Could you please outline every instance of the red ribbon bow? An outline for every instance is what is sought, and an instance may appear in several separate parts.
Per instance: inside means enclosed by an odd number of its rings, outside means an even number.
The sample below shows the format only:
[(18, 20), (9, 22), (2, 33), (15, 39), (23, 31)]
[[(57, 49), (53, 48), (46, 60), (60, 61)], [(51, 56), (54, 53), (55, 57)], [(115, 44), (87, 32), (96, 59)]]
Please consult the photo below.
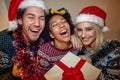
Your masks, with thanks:
[(84, 65), (85, 61), (86, 60), (80, 60), (74, 68), (72, 67), (70, 68), (68, 67), (63, 63), (61, 61), (57, 62), (57, 64), (60, 68), (64, 70), (63, 74), (62, 75), (62, 80), (85, 80), (83, 75), (81, 71), (80, 70), (83, 65)]

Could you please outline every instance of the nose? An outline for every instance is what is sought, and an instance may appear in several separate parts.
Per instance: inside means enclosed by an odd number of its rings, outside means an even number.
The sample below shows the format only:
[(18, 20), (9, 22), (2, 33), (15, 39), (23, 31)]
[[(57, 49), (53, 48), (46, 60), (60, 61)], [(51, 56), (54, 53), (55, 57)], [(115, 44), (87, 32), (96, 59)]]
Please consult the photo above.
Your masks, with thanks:
[(60, 22), (59, 25), (61, 27), (65, 26), (63, 25), (65, 24)]
[(82, 37), (83, 39), (86, 35), (85, 31), (82, 31)]
[(39, 19), (35, 19), (34, 24), (35, 26), (39, 27), (40, 25), (40, 20)]

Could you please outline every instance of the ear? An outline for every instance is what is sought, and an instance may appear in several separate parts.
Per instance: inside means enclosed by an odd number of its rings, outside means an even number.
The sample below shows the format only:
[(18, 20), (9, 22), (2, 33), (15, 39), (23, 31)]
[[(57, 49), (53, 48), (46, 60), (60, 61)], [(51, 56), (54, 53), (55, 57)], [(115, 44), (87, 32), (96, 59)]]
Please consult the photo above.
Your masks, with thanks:
[(51, 38), (54, 38), (53, 34), (50, 32), (49, 34)]
[(22, 25), (23, 22), (22, 19), (17, 19), (18, 24)]

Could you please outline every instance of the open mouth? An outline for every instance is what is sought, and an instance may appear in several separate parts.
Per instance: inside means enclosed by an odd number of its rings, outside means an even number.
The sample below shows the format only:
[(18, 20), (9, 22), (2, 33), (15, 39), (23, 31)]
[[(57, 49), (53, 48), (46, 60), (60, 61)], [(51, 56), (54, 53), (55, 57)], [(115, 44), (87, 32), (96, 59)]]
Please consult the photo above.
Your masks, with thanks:
[(41, 30), (30, 30), (31, 32), (35, 32), (36, 33), (40, 31)]
[(30, 29), (30, 30), (34, 36), (38, 34), (40, 31), (40, 29)]
[(60, 34), (60, 35), (65, 37), (69, 35), (69, 31), (65, 29), (61, 31)]

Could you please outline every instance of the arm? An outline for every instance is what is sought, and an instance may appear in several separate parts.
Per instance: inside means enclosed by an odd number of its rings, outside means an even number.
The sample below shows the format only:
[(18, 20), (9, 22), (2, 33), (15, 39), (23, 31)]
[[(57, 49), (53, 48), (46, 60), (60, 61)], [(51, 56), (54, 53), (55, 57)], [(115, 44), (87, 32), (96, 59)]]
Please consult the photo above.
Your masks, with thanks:
[(72, 35), (71, 36), (71, 41), (74, 48), (80, 50), (82, 49), (82, 43), (80, 39), (74, 34)]
[(14, 64), (12, 72), (13, 76), (17, 77), (18, 78), (22, 77), (21, 76), (22, 70), (17, 68), (17, 64)]
[(84, 61), (85, 59), (88, 63), (92, 64), (92, 60), (88, 57), (85, 55), (80, 55), (79, 57), (83, 59)]
[(112, 60), (108, 61), (106, 66), (102, 66), (102, 71), (99, 77), (100, 80), (104, 80), (102, 79), (107, 80), (111, 80), (109, 79), (115, 80), (119, 80), (120, 78), (120, 54), (119, 56), (115, 58)]
[(11, 59), (9, 55), (5, 52), (2, 51), (4, 51), (1, 47), (0, 50), (0, 75), (4, 75), (7, 71), (8, 73), (12, 67), (13, 64)]
[(102, 70), (101, 74), (99, 78), (101, 80), (111, 80), (109, 79), (114, 80), (119, 80), (120, 78), (120, 42), (114, 40), (106, 42), (105, 48), (103, 45), (104, 49), (101, 50), (100, 54), (102, 54), (102, 55), (98, 57), (97, 55), (97, 57), (95, 56), (97, 58), (101, 58), (96, 62), (93, 64), (98, 67)]

